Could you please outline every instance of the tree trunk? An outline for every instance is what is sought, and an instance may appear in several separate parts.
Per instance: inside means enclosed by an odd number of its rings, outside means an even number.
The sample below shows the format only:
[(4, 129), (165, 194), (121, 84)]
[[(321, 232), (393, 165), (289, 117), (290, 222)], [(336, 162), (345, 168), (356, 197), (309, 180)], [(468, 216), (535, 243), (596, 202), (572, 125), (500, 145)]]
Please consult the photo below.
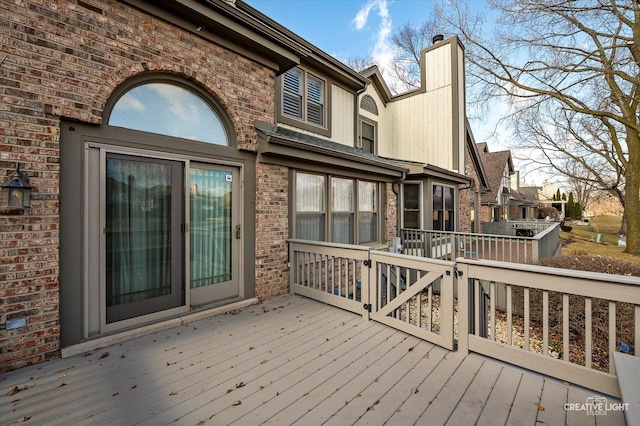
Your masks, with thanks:
[[(632, 166), (627, 169), (625, 192), (625, 204), (624, 217), (626, 217), (627, 234), (627, 243), (625, 251), (636, 256), (640, 256), (640, 170), (636, 167)], [(640, 153), (636, 155), (638, 162), (633, 161), (637, 159), (630, 156), (632, 164), (640, 164)]]
[(627, 235), (627, 228), (628, 230), (627, 223), (627, 215), (626, 208), (623, 212), (622, 221), (621, 226), (618, 232), (619, 235)]

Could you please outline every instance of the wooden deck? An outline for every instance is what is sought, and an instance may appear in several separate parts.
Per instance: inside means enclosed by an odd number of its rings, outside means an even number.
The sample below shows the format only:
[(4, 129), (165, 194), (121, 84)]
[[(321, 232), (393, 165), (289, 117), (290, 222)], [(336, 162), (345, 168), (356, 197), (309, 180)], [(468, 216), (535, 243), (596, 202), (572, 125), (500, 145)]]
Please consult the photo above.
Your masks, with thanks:
[[(363, 322), (361, 317), (300, 296), (285, 296), (257, 305), (191, 323), (86, 354), (52, 361), (0, 375), (0, 424), (95, 425), (173, 424), (190, 425), (327, 424), (331, 425), (368, 424), (410, 425), (415, 424), (441, 425), (497, 424), (548, 425), (624, 424), (624, 413), (609, 411), (606, 416), (589, 416), (585, 411), (565, 411), (565, 402), (583, 404), (596, 393), (474, 354), (466, 356), (443, 349), (373, 321)], [(619, 401), (606, 396), (610, 403)]]

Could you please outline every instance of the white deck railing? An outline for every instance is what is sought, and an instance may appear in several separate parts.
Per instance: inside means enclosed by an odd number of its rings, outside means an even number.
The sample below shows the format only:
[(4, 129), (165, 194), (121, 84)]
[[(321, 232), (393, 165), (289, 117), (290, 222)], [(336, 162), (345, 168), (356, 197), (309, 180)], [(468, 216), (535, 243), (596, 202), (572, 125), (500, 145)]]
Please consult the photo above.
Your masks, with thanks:
[(458, 350), (465, 353), (473, 351), (608, 394), (620, 396), (612, 355), (617, 349), (639, 356), (637, 345), (640, 341), (640, 278), (575, 271), (514, 263), (459, 258), (454, 262), (382, 252), (361, 246), (290, 240), (291, 291), (362, 315), (365, 320), (376, 320), (451, 349), (455, 337)]
[[(612, 356), (615, 351), (622, 350), (638, 355), (637, 345), (640, 340), (640, 278), (501, 262), (458, 259), (457, 266), (462, 275), (459, 279), (459, 292), (460, 332), (458, 341), (460, 349), (480, 353), (612, 395), (620, 396)], [(503, 335), (499, 335), (497, 321), (502, 321)], [(498, 294), (501, 290), (505, 293), (502, 304)]]
[(521, 236), (467, 233), (459, 232), (407, 229), (401, 229), (402, 253), (416, 256), (453, 261), (459, 257), (493, 260), (520, 263), (534, 263), (539, 259), (553, 256), (557, 254), (560, 240), (558, 223), (514, 222), (504, 222), (503, 227), (509, 226), (511, 231), (521, 230), (531, 231), (532, 237)]

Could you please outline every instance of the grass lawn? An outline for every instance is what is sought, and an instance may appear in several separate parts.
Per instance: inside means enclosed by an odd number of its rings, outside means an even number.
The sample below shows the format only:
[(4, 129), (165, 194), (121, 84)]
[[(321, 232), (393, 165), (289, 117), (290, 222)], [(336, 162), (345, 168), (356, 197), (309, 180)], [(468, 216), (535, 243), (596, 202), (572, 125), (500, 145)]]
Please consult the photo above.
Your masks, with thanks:
[[(629, 254), (624, 252), (624, 247), (618, 247), (618, 241), (619, 237), (617, 233), (620, 228), (622, 218), (619, 216), (600, 216), (589, 219), (591, 220), (587, 226), (576, 225), (568, 222), (566, 224), (572, 226), (572, 231), (568, 232), (561, 231), (560, 235), (563, 243), (562, 255), (583, 254), (599, 255), (623, 260), (640, 265), (640, 257)], [(604, 235), (604, 244), (595, 242), (598, 234)]]

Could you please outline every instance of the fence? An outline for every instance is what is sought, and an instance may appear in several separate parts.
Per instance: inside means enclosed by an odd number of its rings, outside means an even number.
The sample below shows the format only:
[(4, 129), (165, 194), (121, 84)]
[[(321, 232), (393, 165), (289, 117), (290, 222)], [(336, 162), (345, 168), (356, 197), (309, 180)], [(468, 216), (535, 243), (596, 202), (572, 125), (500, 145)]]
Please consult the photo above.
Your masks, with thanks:
[(514, 223), (510, 229), (532, 231), (533, 237), (439, 231), (408, 229), (401, 229), (402, 253), (416, 256), (453, 261), (459, 257), (493, 260), (520, 263), (533, 263), (539, 259), (553, 256), (558, 254), (560, 245), (559, 224), (537, 223), (535, 228), (525, 228), (522, 223)]
[(457, 340), (457, 349), (462, 352), (472, 351), (612, 395), (620, 396), (612, 355), (616, 350), (639, 355), (637, 345), (640, 340), (640, 278), (574, 271), (514, 263), (459, 258), (454, 262), (388, 253), (359, 246), (290, 240), (291, 291), (360, 314), (366, 320), (375, 320), (451, 349)]

